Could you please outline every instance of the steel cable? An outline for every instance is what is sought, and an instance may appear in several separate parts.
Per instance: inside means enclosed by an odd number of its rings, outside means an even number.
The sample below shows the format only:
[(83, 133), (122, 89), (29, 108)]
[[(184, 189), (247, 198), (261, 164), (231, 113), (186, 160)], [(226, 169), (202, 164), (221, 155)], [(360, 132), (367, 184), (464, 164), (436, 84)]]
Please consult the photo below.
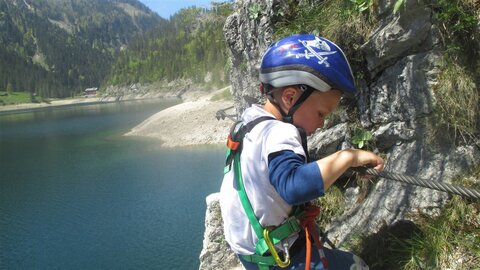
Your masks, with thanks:
[(351, 168), (352, 171), (357, 172), (361, 174), (365, 174), (384, 178), (402, 182), (416, 185), (454, 194), (460, 195), (464, 197), (480, 200), (480, 191), (474, 189), (461, 186), (457, 186), (449, 184), (433, 181), (429, 181), (422, 179), (404, 175), (394, 173), (386, 171), (378, 171), (371, 168), (367, 168), (359, 167), (357, 168)]
[[(397, 174), (391, 172), (385, 171), (378, 171), (374, 169), (370, 168), (360, 167), (348, 169), (352, 172), (357, 172), (361, 174), (365, 174), (384, 178), (402, 182), (411, 184), (436, 190), (453, 194), (461, 195), (462, 196), (468, 198), (480, 200), (480, 191), (474, 189), (461, 186), (457, 186), (445, 183), (438, 182), (434, 181), (430, 181), (405, 175)], [(232, 115), (226, 115), (225, 111), (234, 107), (230, 107), (223, 110), (217, 111), (217, 120), (227, 117), (233, 121), (235, 121)]]

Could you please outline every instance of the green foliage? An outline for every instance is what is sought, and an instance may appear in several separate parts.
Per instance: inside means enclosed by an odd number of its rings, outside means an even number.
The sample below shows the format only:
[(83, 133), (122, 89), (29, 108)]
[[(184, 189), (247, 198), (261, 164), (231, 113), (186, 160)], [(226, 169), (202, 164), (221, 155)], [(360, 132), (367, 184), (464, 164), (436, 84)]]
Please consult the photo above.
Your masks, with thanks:
[(126, 50), (120, 53), (109, 75), (102, 85), (110, 85), (127, 84), (139, 82), (172, 81), (178, 79), (190, 79), (195, 83), (208, 83), (214, 85), (224, 85), (227, 78), (225, 71), (228, 66), (227, 46), (224, 38), (222, 29), (227, 16), (233, 11), (233, 5), (224, 3), (211, 10), (207, 10), (195, 7), (184, 9), (170, 18), (168, 22), (160, 24), (153, 30), (137, 40)]
[(353, 10), (357, 12), (363, 12), (369, 9), (373, 4), (373, 0), (350, 0), (351, 3), (352, 1), (353, 6)]
[[(480, 263), (480, 246), (478, 240), (480, 236), (480, 203), (463, 199), (457, 196), (453, 196), (438, 215), (431, 215), (424, 213), (419, 213), (409, 217), (408, 220), (402, 220), (392, 224), (384, 224), (376, 234), (365, 236), (356, 235), (347, 242), (348, 247), (363, 258), (372, 270), (381, 269), (476, 269)], [(479, 188), (480, 166), (477, 166), (474, 170), (451, 181), (454, 183)]]
[(435, 16), (439, 22), (441, 37), (445, 49), (444, 58), (444, 63), (439, 73), (437, 83), (433, 88), (435, 103), (435, 113), (430, 122), (433, 128), (433, 133), (442, 138), (446, 137), (457, 143), (469, 143), (477, 140), (480, 133), (480, 124), (479, 120), (480, 114), (479, 80), (480, 68), (480, 33), (477, 28), (480, 23), (480, 6), (471, 0), (439, 0), (433, 7)]
[(396, 0), (395, 5), (394, 3), (393, 14), (396, 14), (404, 3), (405, 3), (405, 0)]
[(16, 104), (27, 103), (31, 102), (31, 93), (27, 92), (13, 92), (13, 93), (5, 95), (0, 95), (0, 105), (7, 105)]
[[(460, 138), (465, 142), (476, 138), (480, 128), (478, 120), (480, 116), (480, 99), (477, 86), (473, 77), (461, 66), (455, 63), (449, 61), (445, 65), (440, 73), (437, 84), (433, 89), (435, 95), (436, 105), (435, 129), (443, 136), (451, 134), (454, 141)], [(445, 130), (452, 131), (449, 133), (444, 133)]]
[(255, 20), (261, 16), (263, 8), (261, 4), (257, 3), (253, 3), (248, 9), (248, 15), (250, 19)]
[(478, 30), (478, 26), (480, 23), (480, 6), (473, 1), (469, 0), (439, 0), (437, 4), (432, 7), (434, 7), (435, 15), (440, 22), (440, 28), (442, 35), (442, 40), (444, 45), (448, 51), (446, 55), (452, 60), (456, 62), (460, 61), (465, 63), (465, 66), (472, 67), (479, 66), (480, 50), (480, 33)]
[[(445, 27), (448, 27), (449, 35), (454, 36), (460, 36), (466, 34), (470, 34), (474, 31), (478, 21), (473, 3), (471, 7), (466, 0), (439, 0), (438, 11), (438, 17), (441, 22), (447, 24)], [(478, 13), (478, 6), (477, 8), (476, 8)]]
[(409, 258), (405, 264), (404, 269), (446, 269), (454, 267), (459, 267), (459, 269), (472, 269), (480, 264), (480, 247), (478, 241), (480, 234), (480, 203), (475, 203), (466, 201), (455, 195), (448, 203), (437, 218), (426, 215), (421, 215), (418, 222), (423, 233), (417, 235), (411, 239), (403, 242), (401, 251), (410, 254)]
[[(131, 39), (159, 22), (160, 18), (147, 10), (137, 2), (129, 0), (109, 1), (98, 1), (82, 0), (68, 1), (47, 0), (43, 1), (30, 1), (27, 6), (26, 2), (0, 1), (0, 60), (0, 89), (5, 89), (9, 82), (15, 91), (22, 90), (48, 97), (67, 97), (76, 92), (80, 92), (87, 87), (98, 86), (103, 78), (108, 74), (116, 52)], [(136, 15), (132, 16), (130, 11), (136, 11)]]
[(316, 221), (320, 228), (324, 228), (331, 222), (334, 217), (338, 217), (344, 212), (345, 208), (345, 198), (340, 188), (336, 186), (331, 186), (326, 192), (325, 196), (321, 197), (314, 201), (314, 204), (318, 205), (321, 209), (321, 214), (318, 216)]
[[(14, 4), (9, 1), (0, 1), (0, 40), (5, 41), (0, 43), (0, 89), (5, 89), (10, 82), (14, 90), (22, 89), (46, 97), (68, 97), (80, 93), (86, 88), (96, 86), (103, 88), (109, 84), (125, 84), (137, 82), (168, 81), (180, 78), (190, 78), (195, 82), (207, 82), (212, 85), (224, 85), (226, 80), (227, 54), (222, 29), (225, 19), (232, 11), (232, 3), (213, 2), (211, 10), (203, 8), (193, 8), (185, 9), (171, 17), (169, 21), (162, 19), (137, 2), (132, 0), (102, 1), (79, 0), (69, 1), (46, 0), (32, 2), (33, 12), (22, 3)], [(156, 25), (150, 33), (145, 31)]]
[[(313, 3), (292, 1), (287, 2), (289, 6), (286, 13), (274, 26), (274, 40), (293, 34), (304, 33), (311, 33), (328, 38), (333, 41), (341, 47), (349, 60), (354, 74), (364, 69), (364, 58), (359, 47), (364, 44), (376, 25), (375, 17), (372, 16), (373, 8), (364, 8), (371, 6), (374, 1), (370, 0), (344, 1), (346, 0), (324, 0)], [(364, 12), (357, 12), (361, 9)]]
[(352, 144), (356, 145), (359, 149), (362, 149), (365, 145), (365, 147), (369, 145), (369, 143), (373, 140), (373, 136), (371, 132), (368, 130), (367, 130), (360, 128), (354, 128), (353, 133), (352, 140)]

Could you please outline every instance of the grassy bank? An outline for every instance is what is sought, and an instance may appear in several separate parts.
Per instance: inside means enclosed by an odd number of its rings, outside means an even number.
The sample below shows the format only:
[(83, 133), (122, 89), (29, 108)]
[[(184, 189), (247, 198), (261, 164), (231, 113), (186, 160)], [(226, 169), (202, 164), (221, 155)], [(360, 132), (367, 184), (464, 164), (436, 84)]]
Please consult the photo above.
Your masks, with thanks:
[(27, 92), (9, 92), (11, 93), (4, 92), (0, 92), (0, 106), (3, 105), (10, 105), (26, 103), (31, 103), (40, 102), (31, 93)]

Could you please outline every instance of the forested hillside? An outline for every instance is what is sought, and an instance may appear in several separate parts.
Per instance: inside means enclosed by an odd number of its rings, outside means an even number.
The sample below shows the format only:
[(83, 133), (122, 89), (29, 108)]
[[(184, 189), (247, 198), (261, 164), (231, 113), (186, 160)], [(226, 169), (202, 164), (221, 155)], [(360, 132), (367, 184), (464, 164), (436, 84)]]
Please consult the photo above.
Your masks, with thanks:
[(181, 78), (186, 78), (198, 83), (208, 82), (215, 84), (225, 83), (228, 64), (227, 47), (222, 30), (226, 18), (232, 11), (233, 3), (212, 3), (212, 9), (206, 9), (193, 7), (182, 10), (173, 16), (168, 22), (159, 24), (155, 29), (136, 41), (126, 50), (122, 52), (113, 67), (109, 78), (105, 81), (105, 85), (114, 85), (140, 82), (142, 83), (156, 81), (169, 81)]
[(88, 87), (99, 86), (101, 82), (110, 71), (111, 66), (118, 52), (132, 40), (141, 35), (164, 20), (151, 11), (137, 0), (108, 0), (102, 1), (80, 0), (67, 0), (63, 1), (53, 0), (0, 0), (0, 91), (23, 91), (33, 93), (45, 97), (67, 97), (79, 92)]

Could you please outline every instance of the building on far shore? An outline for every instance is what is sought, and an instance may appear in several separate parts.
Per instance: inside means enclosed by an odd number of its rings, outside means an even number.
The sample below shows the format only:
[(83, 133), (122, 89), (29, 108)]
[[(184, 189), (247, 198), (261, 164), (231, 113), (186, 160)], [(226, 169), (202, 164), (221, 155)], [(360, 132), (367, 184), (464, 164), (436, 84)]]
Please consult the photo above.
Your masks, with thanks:
[(87, 88), (84, 90), (84, 94), (85, 98), (91, 97), (95, 97), (97, 94), (97, 92), (98, 88), (96, 87), (92, 87), (94, 88)]

